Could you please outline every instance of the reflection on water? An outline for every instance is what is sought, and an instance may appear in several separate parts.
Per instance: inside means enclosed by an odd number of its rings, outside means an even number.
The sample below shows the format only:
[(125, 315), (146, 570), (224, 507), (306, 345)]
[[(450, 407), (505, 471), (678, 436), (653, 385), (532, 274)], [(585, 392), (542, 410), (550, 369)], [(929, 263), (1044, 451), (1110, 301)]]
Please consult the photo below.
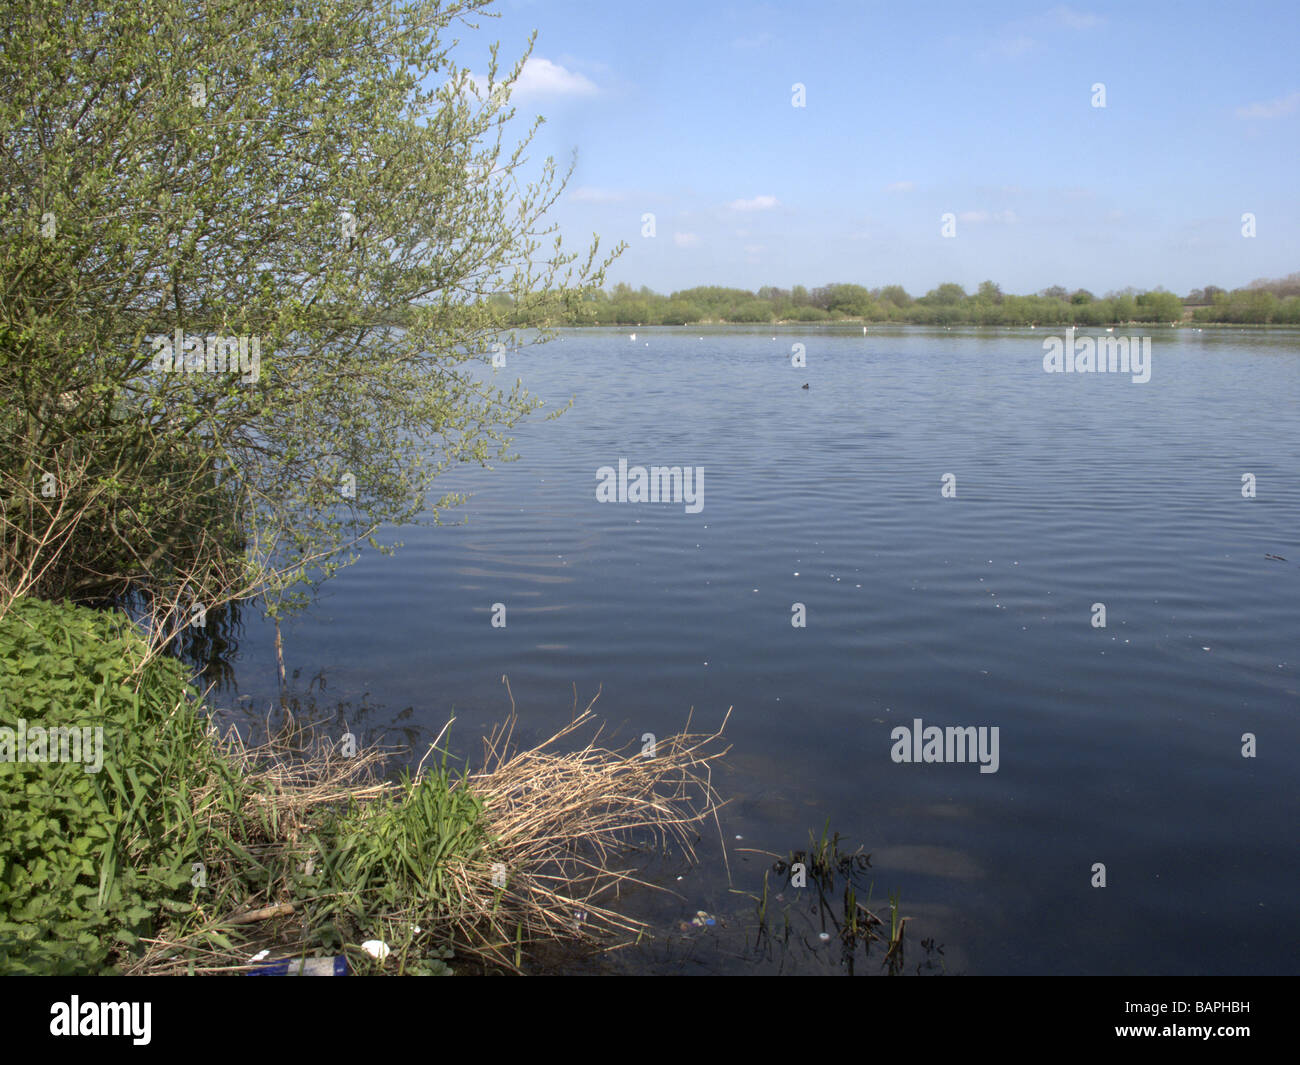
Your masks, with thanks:
[[(509, 673), (524, 735), (547, 736), (598, 689), (612, 741), (675, 731), (693, 708), (699, 727), (714, 727), (733, 704), (720, 839), (701, 839), (699, 866), (662, 865), (660, 881), (677, 894), (622, 898), (666, 937), (618, 955), (616, 964), (654, 971), (757, 971), (744, 934), (771, 860), (736, 848), (785, 856), (825, 821), (872, 854), (876, 902), (901, 891), (910, 969), (924, 939), (944, 946), (944, 972), (1262, 972), (1294, 970), (1300, 856), (1292, 843), (1300, 800), (1291, 754), (1300, 747), (1296, 646), (1300, 646), (1300, 333), (1153, 330), (1153, 378), (1141, 387), (1103, 375), (1045, 375), (1040, 332), (994, 329), (746, 332), (662, 329), (631, 350), (619, 333), (582, 332), (512, 359), (511, 372), (554, 407), (575, 400), (564, 417), (521, 426), (516, 464), (452, 471), (439, 490), (471, 493), (454, 526), (389, 532), (406, 545), (393, 557), (368, 556), (327, 584), (314, 610), (283, 627), (288, 666), (327, 677), (330, 699), (412, 710), (405, 722), (371, 720), (435, 733), (454, 712), (453, 748), (465, 755), (508, 709), (500, 677)], [(705, 508), (596, 502), (597, 469), (619, 461), (704, 467)], [(981, 775), (975, 765), (892, 763), (890, 730), (918, 718), (937, 727), (1000, 728), (999, 772)], [(262, 620), (246, 617), (233, 662), (238, 691), (262, 707), (275, 701), (274, 637)], [(684, 939), (679, 926), (703, 910), (719, 923)], [(1185, 932), (1212, 919), (1221, 933), (1210, 944)], [(808, 368), (790, 368), (789, 347), (806, 344)], [(1258, 736), (1258, 757), (1242, 759), (1242, 734)], [(1257, 498), (1241, 497), (1244, 472), (1256, 475)], [(792, 604), (805, 604), (807, 627), (791, 626)], [(1107, 888), (1091, 887), (1096, 862), (1108, 868)], [(941, 496), (943, 474), (955, 474), (957, 497)], [(1107, 605), (1106, 628), (1091, 625), (1096, 602)], [(506, 627), (491, 626), (494, 603), (507, 607)]]

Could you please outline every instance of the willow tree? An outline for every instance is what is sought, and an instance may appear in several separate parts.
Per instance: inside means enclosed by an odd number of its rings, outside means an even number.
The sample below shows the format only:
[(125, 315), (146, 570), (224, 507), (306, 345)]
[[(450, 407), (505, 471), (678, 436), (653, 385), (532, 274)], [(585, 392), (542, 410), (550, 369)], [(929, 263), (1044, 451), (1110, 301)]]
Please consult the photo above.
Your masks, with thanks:
[(510, 94), (527, 54), (502, 73), (494, 45), (485, 79), (455, 62), (447, 34), (471, 23), (487, 1), (73, 0), (58, 6), (18, 0), (0, 14), (0, 452), (5, 590), (83, 599), (133, 593), (197, 608), (261, 594), (273, 612), (345, 561), (383, 524), (434, 519), (456, 499), (429, 495), (437, 474), (451, 463), (508, 457), (508, 430), (539, 403), (491, 365), (512, 320), (540, 321), (573, 309), (604, 276), (596, 242), (579, 254), (567, 251), (546, 216), (568, 179), (550, 159), (533, 167), (526, 154), (540, 117), (513, 142)]

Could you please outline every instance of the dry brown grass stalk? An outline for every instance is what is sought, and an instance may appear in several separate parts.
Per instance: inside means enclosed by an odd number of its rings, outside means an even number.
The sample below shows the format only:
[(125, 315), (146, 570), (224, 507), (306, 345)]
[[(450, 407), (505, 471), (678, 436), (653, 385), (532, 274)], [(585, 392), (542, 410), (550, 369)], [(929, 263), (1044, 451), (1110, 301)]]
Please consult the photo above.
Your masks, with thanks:
[[(723, 803), (712, 785), (712, 766), (730, 750), (721, 743), (727, 717), (714, 732), (692, 733), (690, 717), (682, 733), (659, 740), (651, 758), (636, 745), (616, 751), (603, 746), (592, 703), (546, 741), (522, 752), (512, 744), (516, 719), (511, 696), (511, 715), (485, 739), (482, 767), (453, 779), (451, 788), (467, 788), (484, 802), (487, 845), (472, 854), (448, 854), (442, 865), (444, 901), (435, 914), (426, 907), (388, 904), (368, 912), (365, 928), (395, 947), (384, 971), (395, 971), (431, 944), (451, 943), (457, 956), (516, 971), (530, 943), (557, 939), (593, 946), (647, 931), (642, 923), (617, 911), (613, 901), (626, 884), (647, 885), (625, 860), (632, 851), (675, 847), (692, 860), (699, 831)], [(365, 832), (367, 810), (380, 817), (431, 777), (422, 762), (411, 784), (378, 778), (391, 753), (369, 747), (346, 759), (328, 742), (303, 747), (306, 734), (293, 722), (272, 743), (251, 749), (231, 734), (225, 748), (250, 785), (238, 816), (233, 816), (217, 785), (193, 791), (195, 815), (219, 833), (237, 840), (248, 857), (281, 874), (254, 897), (237, 897), (240, 871), (217, 864), (208, 874), (217, 902), (182, 935), (164, 933), (129, 970), (138, 974), (247, 972), (249, 955), (263, 947), (279, 957), (301, 953), (309, 930), (311, 907), (295, 897), (292, 871), (313, 857), (307, 844), (323, 810), (360, 809), (363, 815), (353, 830)], [(296, 911), (241, 926), (234, 923), (251, 911), (293, 905)], [(229, 937), (230, 949), (212, 944), (213, 931)], [(422, 939), (411, 934), (418, 923)]]

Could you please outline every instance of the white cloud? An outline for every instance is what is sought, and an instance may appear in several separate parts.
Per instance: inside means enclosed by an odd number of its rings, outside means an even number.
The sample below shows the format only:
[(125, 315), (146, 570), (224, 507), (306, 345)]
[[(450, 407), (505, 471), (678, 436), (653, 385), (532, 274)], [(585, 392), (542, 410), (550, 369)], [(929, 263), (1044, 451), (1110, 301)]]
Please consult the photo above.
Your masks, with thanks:
[[(543, 58), (530, 56), (525, 63), (518, 79), (511, 89), (511, 99), (516, 100), (523, 97), (590, 96), (598, 94), (599, 88), (585, 76)], [(481, 96), (487, 96), (487, 78), (471, 74), (470, 79)]]
[(897, 181), (885, 187), (885, 192), (908, 192), (914, 190), (916, 184), (911, 181)]
[(588, 186), (575, 188), (568, 198), (573, 202), (599, 204), (606, 204), (623, 202), (627, 199), (626, 194), (618, 191)]
[(756, 211), (772, 209), (780, 205), (776, 196), (766, 195), (760, 195), (747, 200), (739, 198), (728, 205), (731, 209), (739, 211)]
[(582, 75), (539, 57), (528, 57), (515, 87), (515, 93), (519, 95), (582, 96), (596, 95), (599, 91), (594, 83)]
[(675, 244), (679, 247), (693, 247), (699, 245), (699, 237), (693, 233), (674, 232), (673, 237)]
[(1283, 97), (1268, 101), (1258, 101), (1236, 109), (1237, 118), (1250, 119), (1269, 119), (1283, 117), (1294, 112), (1300, 105), (1300, 90)]

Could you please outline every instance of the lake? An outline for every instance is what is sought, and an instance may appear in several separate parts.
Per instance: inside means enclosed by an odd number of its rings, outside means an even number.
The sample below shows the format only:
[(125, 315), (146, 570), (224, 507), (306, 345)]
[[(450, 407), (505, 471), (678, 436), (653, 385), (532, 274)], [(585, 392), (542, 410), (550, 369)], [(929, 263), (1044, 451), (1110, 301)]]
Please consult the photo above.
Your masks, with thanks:
[[(777, 951), (751, 949), (766, 852), (788, 856), (826, 826), (869, 854), (876, 903), (899, 891), (912, 962), (925, 938), (943, 946), (941, 970), (953, 973), (1269, 973), (1297, 971), (1300, 780), (1300, 331), (1132, 327), (1126, 335), (1152, 337), (1149, 381), (1118, 373), (1045, 373), (1044, 329), (755, 327), (568, 330), (549, 345), (510, 352), (499, 375), (570, 411), (550, 422), (535, 414), (515, 432), (516, 463), (451, 471), (439, 484), (473, 494), (443, 528), (390, 531), (404, 546), (391, 559), (371, 553), (326, 585), (318, 605), (284, 629), (287, 666), (306, 680), (323, 669), (328, 703), (363, 704), (366, 729), (421, 728), (427, 741), (454, 712), (453, 750), (476, 755), (482, 734), (510, 710), (501, 675), (508, 674), (524, 742), (545, 738), (590, 699), (619, 744), (680, 729), (693, 707), (696, 728), (712, 728), (732, 709), (721, 827), (703, 830), (697, 863), (653, 870), (676, 895), (632, 891), (621, 904), (661, 932), (655, 943), (562, 968), (644, 972), (835, 972), (843, 966), (803, 933)], [(702, 504), (597, 501), (598, 470), (626, 465), (703, 468)], [(894, 729), (997, 729), (997, 761), (902, 761)], [(264, 707), (273, 695), (274, 653), (270, 627), (248, 619), (234, 666), (239, 693)], [(680, 928), (699, 909), (719, 919), (703, 933)], [(506, 627), (492, 627), (493, 603), (506, 605)], [(808, 911), (809, 900), (788, 889), (784, 901)], [(792, 366), (792, 346), (802, 344), (807, 366)]]

